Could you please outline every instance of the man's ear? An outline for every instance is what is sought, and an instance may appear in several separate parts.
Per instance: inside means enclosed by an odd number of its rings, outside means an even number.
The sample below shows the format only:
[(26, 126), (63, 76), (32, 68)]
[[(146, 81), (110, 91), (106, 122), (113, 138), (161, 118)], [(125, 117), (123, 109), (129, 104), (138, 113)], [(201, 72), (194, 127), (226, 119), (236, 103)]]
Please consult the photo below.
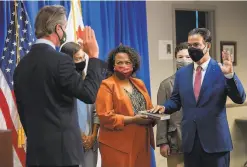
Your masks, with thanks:
[(207, 47), (208, 53), (211, 48), (211, 43), (207, 43), (208, 46)]
[(59, 24), (58, 23), (55, 27), (55, 30), (57, 33), (60, 28)]

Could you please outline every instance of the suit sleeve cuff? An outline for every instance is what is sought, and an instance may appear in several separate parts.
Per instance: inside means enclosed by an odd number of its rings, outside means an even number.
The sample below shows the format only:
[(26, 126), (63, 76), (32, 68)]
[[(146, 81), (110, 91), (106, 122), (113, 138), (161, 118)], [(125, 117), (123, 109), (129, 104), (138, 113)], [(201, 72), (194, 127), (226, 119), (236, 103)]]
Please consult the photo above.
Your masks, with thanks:
[(168, 144), (168, 140), (163, 138), (163, 139), (156, 140), (156, 146), (159, 147), (163, 144)]
[(95, 58), (89, 58), (88, 67), (89, 68), (94, 71), (96, 71), (104, 77), (105, 77), (105, 76), (107, 72), (107, 63), (99, 59)]
[(234, 71), (233, 73), (225, 74), (224, 76), (228, 79), (232, 79), (234, 76)]

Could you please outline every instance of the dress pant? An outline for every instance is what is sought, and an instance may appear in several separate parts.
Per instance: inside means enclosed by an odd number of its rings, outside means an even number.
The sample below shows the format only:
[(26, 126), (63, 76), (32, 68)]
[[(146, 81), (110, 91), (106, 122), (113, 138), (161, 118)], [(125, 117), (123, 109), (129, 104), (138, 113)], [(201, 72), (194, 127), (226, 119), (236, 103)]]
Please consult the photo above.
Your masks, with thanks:
[(168, 167), (184, 167), (184, 155), (182, 154), (171, 154), (168, 158), (167, 156), (167, 161)]
[(91, 149), (84, 152), (84, 156), (83, 159), (84, 165), (80, 165), (79, 167), (95, 167), (97, 166), (98, 154), (98, 147), (95, 149), (97, 150)]
[(205, 152), (202, 147), (198, 134), (196, 132), (194, 144), (192, 151), (189, 153), (184, 153), (184, 161), (185, 167), (229, 167), (230, 163), (230, 152), (226, 152), (210, 153)]

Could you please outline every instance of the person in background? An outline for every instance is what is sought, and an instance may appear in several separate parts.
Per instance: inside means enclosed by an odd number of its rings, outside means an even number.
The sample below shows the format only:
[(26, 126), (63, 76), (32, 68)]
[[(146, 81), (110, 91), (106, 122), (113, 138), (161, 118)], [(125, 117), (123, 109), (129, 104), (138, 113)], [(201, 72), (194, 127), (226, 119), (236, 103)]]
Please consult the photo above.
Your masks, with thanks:
[[(179, 111), (172, 114), (169, 120), (159, 121), (157, 123), (156, 146), (160, 147), (160, 153), (162, 156), (167, 158), (168, 167), (183, 167), (183, 157), (181, 145), (182, 136), (181, 135), (181, 126), (182, 114), (182, 110)], [(172, 93), (174, 85), (175, 78), (175, 74), (167, 78), (160, 83), (160, 85), (157, 96), (157, 103), (158, 105), (162, 105), (166, 102), (165, 101), (169, 99)], [(175, 52), (176, 66), (177, 70), (192, 63), (193, 62), (189, 55), (188, 51), (188, 47), (187, 43), (181, 43), (175, 48)]]
[(151, 157), (150, 144), (154, 149), (154, 144), (153, 129), (154, 121), (143, 115), (138, 115), (139, 111), (149, 110), (153, 108), (150, 97), (143, 81), (131, 76), (140, 68), (140, 60), (139, 56), (134, 49), (123, 45), (120, 45), (109, 53), (108, 62), (108, 69), (110, 76), (102, 82), (96, 100), (96, 110), (100, 120), (99, 147), (102, 159), (102, 167), (151, 167)]
[(194, 63), (191, 64), (177, 71), (175, 79), (173, 92), (171, 98), (166, 101), (164, 108), (158, 111), (160, 113), (170, 114), (183, 108), (182, 129), (182, 143), (184, 155), (184, 161), (185, 167), (230, 167), (230, 152), (233, 148), (226, 112), (226, 101), (228, 96), (235, 103), (240, 104), (244, 103), (246, 99), (246, 94), (242, 84), (234, 71), (230, 52), (222, 51), (222, 55), (223, 65), (212, 59), (209, 54), (212, 39), (210, 31), (205, 28), (197, 28), (190, 31), (188, 35), (188, 48), (189, 54)]
[(61, 46), (66, 40), (66, 35), (65, 31), (67, 24), (66, 11), (63, 6), (55, 5), (51, 6), (44, 6), (38, 13), (35, 22), (35, 34), (37, 38), (36, 43), (31, 48), (28, 54), (23, 57), (14, 72), (14, 89), (19, 116), (27, 138), (26, 167), (48, 167), (46, 166), (59, 167), (64, 166), (69, 167), (77, 167), (83, 163), (82, 159), (84, 152), (82, 148), (81, 136), (77, 113), (74, 109), (75, 107), (74, 98), (77, 98), (86, 103), (93, 104), (95, 101), (100, 84), (103, 79), (102, 70), (103, 61), (98, 59), (99, 54), (99, 50), (96, 38), (94, 32), (90, 27), (86, 26), (82, 37), (83, 43), (82, 47), (89, 57), (88, 70), (87, 76), (83, 80), (81, 75), (76, 72), (74, 63), (70, 56), (60, 52), (56, 51), (56, 46)]
[[(83, 167), (96, 167), (97, 161), (98, 151), (98, 145), (97, 138), (99, 126), (99, 119), (96, 113), (95, 106), (94, 104), (86, 104), (78, 99), (76, 99), (76, 103), (78, 115), (82, 138), (84, 151), (84, 158), (83, 156), (84, 162), (85, 162)], [(80, 45), (74, 42), (68, 42), (61, 46), (61, 52), (66, 54), (70, 56), (73, 60), (75, 64), (76, 70), (81, 76), (84, 80), (86, 76), (86, 69), (85, 71), (86, 65), (86, 56)]]

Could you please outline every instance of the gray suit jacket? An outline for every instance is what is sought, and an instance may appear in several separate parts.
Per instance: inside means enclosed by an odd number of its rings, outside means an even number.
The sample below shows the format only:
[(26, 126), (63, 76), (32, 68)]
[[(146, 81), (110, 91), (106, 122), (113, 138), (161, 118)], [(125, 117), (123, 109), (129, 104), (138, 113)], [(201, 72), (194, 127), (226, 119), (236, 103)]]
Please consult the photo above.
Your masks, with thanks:
[[(84, 153), (84, 162), (85, 162), (84, 166), (82, 165), (81, 167), (96, 167), (97, 163), (98, 153), (98, 140), (95, 140), (94, 144), (92, 148), (93, 149), (88, 150), (85, 152)], [(87, 104), (87, 119), (87, 123), (89, 127), (89, 130), (87, 135), (92, 135), (93, 131), (93, 125), (96, 124), (100, 124), (98, 116), (96, 112), (96, 109), (95, 104)]]
[[(169, 144), (169, 145), (171, 149), (171, 153), (181, 153), (182, 151), (181, 142), (182, 138), (181, 133), (181, 124), (182, 116), (182, 112), (181, 110), (172, 114), (171, 113), (171, 118), (169, 120), (159, 121), (157, 123), (157, 133), (156, 140), (157, 146), (161, 145), (162, 144)], [(157, 104), (160, 105), (164, 105), (165, 101), (169, 99), (172, 93), (174, 84), (175, 76), (175, 75), (172, 76), (162, 81), (159, 88), (157, 96)]]
[[(90, 117), (88, 119), (88, 123), (90, 128), (89, 130), (89, 134), (86, 135), (92, 135), (93, 133), (93, 125), (96, 124), (100, 124), (99, 118), (96, 112), (96, 109), (95, 104), (87, 104), (87, 112), (90, 113)], [(92, 149), (94, 153), (95, 151), (97, 156), (98, 144), (98, 140), (96, 140)], [(96, 158), (96, 162), (97, 164), (97, 160)]]

